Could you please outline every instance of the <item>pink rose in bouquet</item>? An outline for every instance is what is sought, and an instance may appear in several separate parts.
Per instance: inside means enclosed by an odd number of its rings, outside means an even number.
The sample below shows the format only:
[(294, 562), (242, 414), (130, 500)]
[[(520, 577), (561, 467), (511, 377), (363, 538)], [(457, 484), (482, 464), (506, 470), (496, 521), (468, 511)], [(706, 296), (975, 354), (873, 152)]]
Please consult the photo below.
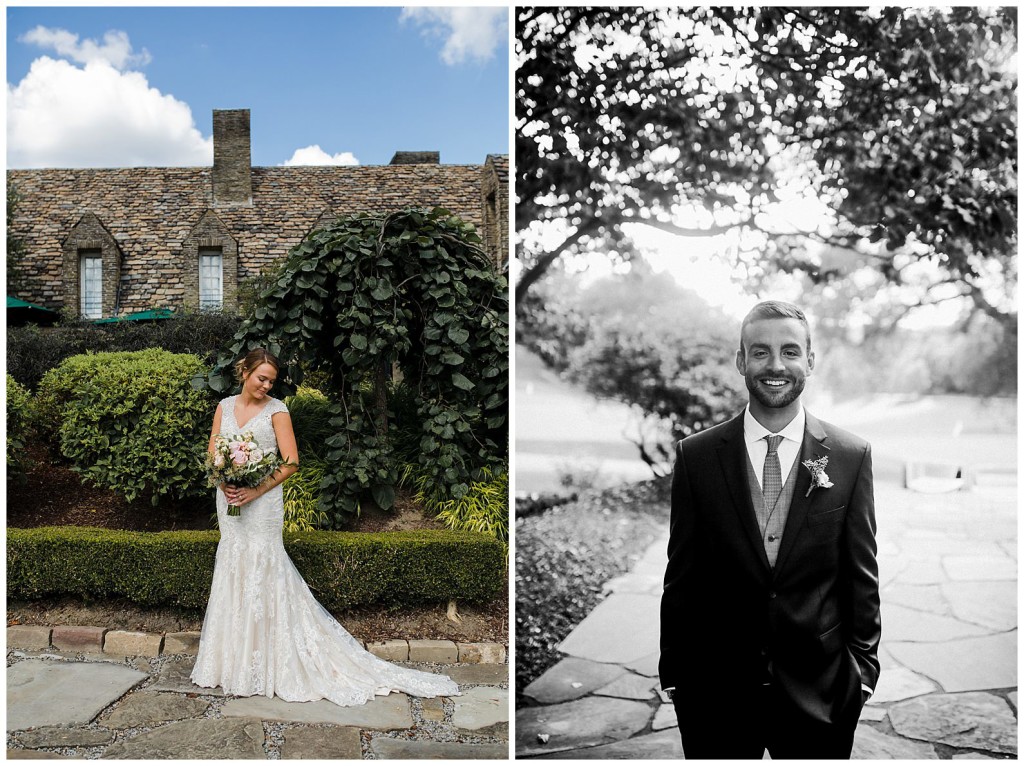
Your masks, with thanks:
[[(283, 465), (294, 465), (284, 460), (274, 451), (261, 449), (250, 431), (244, 434), (231, 436), (217, 435), (213, 452), (207, 454), (204, 464), (208, 486), (215, 487), (225, 484), (247, 487), (256, 487)], [(231, 516), (240, 516), (240, 506), (229, 505), (227, 513)]]

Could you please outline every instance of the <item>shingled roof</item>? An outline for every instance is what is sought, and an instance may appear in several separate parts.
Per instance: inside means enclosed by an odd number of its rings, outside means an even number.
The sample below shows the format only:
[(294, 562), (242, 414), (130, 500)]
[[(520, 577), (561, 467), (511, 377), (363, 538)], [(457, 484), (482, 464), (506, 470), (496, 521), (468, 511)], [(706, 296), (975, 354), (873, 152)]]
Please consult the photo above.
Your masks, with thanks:
[(161, 307), (180, 308), (185, 294), (185, 274), (192, 264), (182, 263), (185, 240), (196, 237), (198, 224), (221, 226), (237, 244), (237, 277), (240, 282), (287, 253), (321, 219), (366, 212), (388, 212), (408, 206), (445, 207), (482, 230), (485, 223), (484, 182), (493, 187), (495, 172), (503, 185), (507, 183), (508, 156), (488, 155), (486, 165), (403, 164), (380, 166), (251, 167), (251, 204), (224, 204), (213, 199), (213, 168), (46, 169), (8, 171), (8, 182), (16, 188), (20, 201), (8, 230), (24, 243), (26, 256), (17, 266), (21, 287), (17, 297), (59, 310), (67, 299), (62, 283), (66, 271), (63, 256), (70, 231), (91, 212), (116, 243), (121, 255), (119, 314)]

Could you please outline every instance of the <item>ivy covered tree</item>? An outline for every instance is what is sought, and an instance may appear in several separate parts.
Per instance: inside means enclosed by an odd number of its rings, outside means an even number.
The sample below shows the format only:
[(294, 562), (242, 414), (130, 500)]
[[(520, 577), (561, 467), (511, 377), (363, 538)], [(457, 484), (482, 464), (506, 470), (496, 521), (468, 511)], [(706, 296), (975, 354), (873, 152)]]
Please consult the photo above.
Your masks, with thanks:
[(429, 210), (406, 209), (386, 216), (365, 214), (342, 219), (314, 232), (293, 249), (259, 296), (259, 301), (207, 378), (194, 381), (224, 396), (235, 387), (231, 365), (253, 347), (263, 346), (280, 358), (284, 366), (277, 384), (279, 396), (291, 394), (309, 372), (327, 380), (332, 399), (326, 457), (328, 468), (321, 482), (320, 509), (336, 518), (358, 510), (361, 496), (368, 491), (381, 508), (391, 508), (399, 475), (394, 439), (397, 427), (387, 416), (394, 369), (414, 393), (414, 409), (420, 432), (417, 462), (438, 486), (446, 487), (452, 498), (462, 498), (472, 482), (505, 469), (508, 447), (508, 284), (488, 258), (473, 227), (444, 209)]
[[(731, 233), (739, 266), (755, 282), (773, 268), (802, 271), (823, 282), (867, 267), (897, 286), (920, 279), (919, 263), (931, 264), (926, 281), (915, 285), (921, 305), (960, 297), (1008, 328), (1016, 323), (1016, 8), (644, 8), (527, 7), (517, 9), (516, 137), (517, 255), (523, 269), (515, 291), (519, 307), (532, 287), (561, 256), (593, 250), (629, 259), (633, 251), (622, 224), (645, 224), (688, 237)], [(814, 228), (781, 225), (772, 213), (784, 197), (827, 206), (828, 215)]]

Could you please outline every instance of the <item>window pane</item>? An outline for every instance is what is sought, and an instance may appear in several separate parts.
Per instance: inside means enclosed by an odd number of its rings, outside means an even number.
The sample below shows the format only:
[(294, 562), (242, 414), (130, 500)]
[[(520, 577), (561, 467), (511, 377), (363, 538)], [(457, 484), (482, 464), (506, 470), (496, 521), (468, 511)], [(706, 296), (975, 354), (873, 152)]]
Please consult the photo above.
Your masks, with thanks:
[(199, 301), (200, 309), (211, 310), (221, 309), (222, 305), (222, 256), (220, 252), (201, 252), (199, 258)]
[(83, 317), (93, 319), (102, 317), (102, 259), (100, 251), (82, 251), (80, 262), (80, 312)]

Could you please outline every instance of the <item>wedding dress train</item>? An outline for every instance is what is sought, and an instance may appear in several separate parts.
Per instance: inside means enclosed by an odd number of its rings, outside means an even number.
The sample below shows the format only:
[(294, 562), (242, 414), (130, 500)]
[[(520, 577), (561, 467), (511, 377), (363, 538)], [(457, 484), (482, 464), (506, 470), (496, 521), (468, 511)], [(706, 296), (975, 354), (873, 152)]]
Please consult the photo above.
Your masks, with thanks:
[[(277, 696), (287, 701), (329, 700), (341, 706), (358, 705), (393, 691), (424, 697), (459, 695), (457, 684), (447, 677), (393, 665), (366, 651), (315, 599), (282, 545), (283, 491), (280, 485), (243, 507), (239, 516), (227, 516), (227, 498), (217, 489), (217, 512), (221, 535), (197, 659), (191, 677), (201, 687), (221, 687), (227, 694)], [(269, 396), (264, 408), (241, 428), (235, 419), (235, 396), (222, 400), (221, 432), (229, 436), (251, 430), (261, 448), (277, 448), (271, 417), (274, 413), (288, 410), (282, 402)]]

